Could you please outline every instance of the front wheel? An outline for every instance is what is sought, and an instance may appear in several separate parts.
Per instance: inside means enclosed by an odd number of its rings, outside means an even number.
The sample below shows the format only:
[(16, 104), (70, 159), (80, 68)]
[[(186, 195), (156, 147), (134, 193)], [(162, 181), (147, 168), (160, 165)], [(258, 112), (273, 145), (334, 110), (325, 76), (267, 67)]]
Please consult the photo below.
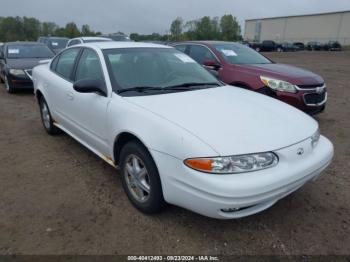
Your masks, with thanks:
[(147, 214), (157, 213), (161, 211), (165, 205), (162, 190), (161, 183), (157, 168), (148, 150), (140, 143), (136, 141), (129, 142), (122, 148), (120, 158), (120, 164), (123, 188), (132, 204), (140, 211)]
[(41, 117), (42, 123), (47, 133), (51, 135), (56, 135), (61, 133), (62, 131), (54, 125), (48, 105), (43, 96), (41, 98), (40, 96), (39, 102)]

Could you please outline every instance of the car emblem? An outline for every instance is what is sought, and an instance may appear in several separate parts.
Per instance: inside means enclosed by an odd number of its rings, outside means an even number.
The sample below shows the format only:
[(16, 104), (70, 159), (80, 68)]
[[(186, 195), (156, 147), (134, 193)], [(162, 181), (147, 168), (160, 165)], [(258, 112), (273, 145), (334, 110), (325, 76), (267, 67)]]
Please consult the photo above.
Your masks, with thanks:
[(323, 91), (323, 87), (317, 87), (316, 89), (316, 93), (321, 94)]
[(297, 153), (299, 155), (305, 154), (304, 153), (304, 149), (302, 148), (298, 148)]

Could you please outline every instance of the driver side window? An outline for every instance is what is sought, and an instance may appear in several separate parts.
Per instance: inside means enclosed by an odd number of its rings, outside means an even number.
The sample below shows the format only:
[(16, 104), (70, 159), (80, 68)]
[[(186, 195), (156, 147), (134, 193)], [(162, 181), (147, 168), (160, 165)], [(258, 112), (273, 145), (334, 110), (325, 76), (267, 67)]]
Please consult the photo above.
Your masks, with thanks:
[(89, 49), (84, 49), (83, 53), (80, 59), (77, 67), (75, 81), (84, 80), (82, 79), (99, 80), (104, 81), (103, 72), (101, 67), (100, 60), (98, 56), (93, 50)]

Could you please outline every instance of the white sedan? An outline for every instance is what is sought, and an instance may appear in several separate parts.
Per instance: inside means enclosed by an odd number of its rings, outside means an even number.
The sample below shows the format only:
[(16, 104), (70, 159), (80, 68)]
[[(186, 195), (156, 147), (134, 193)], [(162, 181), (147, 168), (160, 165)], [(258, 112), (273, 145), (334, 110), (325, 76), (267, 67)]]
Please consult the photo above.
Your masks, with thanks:
[(39, 102), (43, 125), (49, 134), (54, 135), (64, 131), (113, 166), (119, 166), (124, 189), (132, 204), (144, 213), (157, 213), (168, 203), (180, 206), (206, 216), (222, 219), (238, 218), (254, 214), (270, 207), (280, 199), (293, 192), (309, 181), (317, 178), (330, 163), (333, 156), (333, 146), (328, 139), (320, 135), (317, 122), (299, 110), (272, 98), (239, 88), (224, 85), (188, 56), (170, 47), (153, 44), (126, 42), (105, 42), (80, 45), (66, 49), (54, 58), (50, 63), (37, 66), (32, 73), (36, 96)]

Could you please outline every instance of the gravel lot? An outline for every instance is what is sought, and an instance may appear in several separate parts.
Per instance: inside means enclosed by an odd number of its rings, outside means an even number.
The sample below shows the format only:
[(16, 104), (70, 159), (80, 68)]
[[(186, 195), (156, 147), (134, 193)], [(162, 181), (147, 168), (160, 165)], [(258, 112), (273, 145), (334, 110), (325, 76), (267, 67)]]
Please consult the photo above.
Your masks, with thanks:
[(32, 93), (6, 94), (4, 87), (0, 86), (0, 254), (203, 254), (223, 255), (228, 254), (282, 254), (350, 254), (350, 180), (349, 176), (350, 164), (350, 52), (303, 52), (299, 53), (266, 54), (276, 61), (295, 65), (307, 68), (323, 76), (327, 82), (329, 94), (328, 106), (325, 112), (316, 117), (320, 124), (322, 133), (333, 141), (336, 152), (333, 163), (317, 181), (309, 183), (296, 193), (280, 201), (274, 206), (263, 213), (239, 220), (223, 221), (210, 219), (176, 207), (170, 206), (164, 213), (154, 216), (145, 216), (132, 207), (123, 191), (118, 172), (66, 135), (55, 137), (48, 136), (41, 125), (37, 104)]

